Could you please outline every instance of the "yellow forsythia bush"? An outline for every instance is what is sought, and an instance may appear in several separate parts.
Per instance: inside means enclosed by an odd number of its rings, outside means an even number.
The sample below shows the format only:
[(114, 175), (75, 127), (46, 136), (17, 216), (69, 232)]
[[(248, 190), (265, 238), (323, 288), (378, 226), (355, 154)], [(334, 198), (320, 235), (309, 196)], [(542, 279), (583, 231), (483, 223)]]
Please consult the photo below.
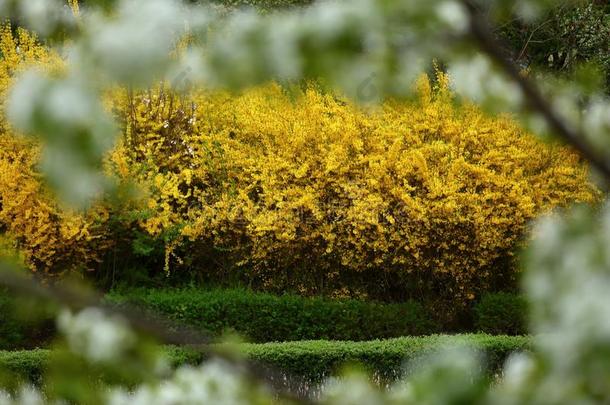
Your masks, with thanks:
[(389, 102), (369, 111), (313, 87), (286, 90), (274, 84), (237, 94), (196, 92), (183, 98), (162, 90), (121, 98), (121, 118), (126, 124), (126, 136), (112, 158), (116, 173), (125, 180), (133, 179), (148, 192), (140, 210), (139, 228), (153, 237), (164, 237), (167, 249), (166, 265), (175, 273), (182, 267), (217, 278), (232, 277), (269, 290), (297, 290), (306, 294), (321, 293), (395, 299), (433, 297), (465, 303), (495, 283), (511, 281), (516, 271), (513, 254), (524, 234), (528, 221), (545, 210), (575, 201), (594, 202), (599, 196), (578, 156), (564, 147), (544, 145), (507, 117), (488, 118), (475, 106), (455, 107), (445, 77), (441, 73), (435, 90), (425, 77), (418, 83), (418, 103)]
[[(587, 170), (576, 154), (563, 147), (542, 144), (507, 117), (488, 118), (475, 106), (455, 107), (444, 75), (440, 74), (434, 89), (425, 77), (418, 84), (419, 100), (413, 103), (390, 101), (368, 110), (312, 86), (285, 88), (273, 84), (236, 94), (198, 90), (179, 96), (162, 87), (139, 93), (120, 89), (108, 94), (107, 102), (124, 128), (124, 137), (108, 158), (107, 170), (127, 187), (134, 184), (141, 192), (138, 198), (112, 207), (103, 201), (84, 212), (70, 212), (58, 206), (36, 170), (39, 144), (16, 137), (4, 120), (0, 120), (0, 228), (3, 244), (11, 240), (31, 269), (48, 273), (97, 268), (115, 268), (146, 264), (152, 273), (225, 282), (240, 282), (273, 291), (296, 290), (304, 294), (355, 295), (391, 300), (413, 298), (466, 304), (483, 290), (512, 281), (518, 269), (512, 255), (525, 234), (528, 221), (545, 210), (576, 201), (595, 202), (600, 194), (587, 180)], [(0, 108), (16, 74), (33, 64), (61, 75), (62, 61), (27, 32), (3, 26), (0, 37)]]
[[(75, 269), (90, 269), (96, 266), (109, 243), (105, 236), (106, 232), (104, 224), (108, 221), (106, 210), (101, 207), (93, 208), (87, 215), (62, 210), (54, 200), (50, 192), (46, 189), (36, 168), (39, 152), (39, 144), (18, 137), (12, 132), (5, 119), (0, 119), (0, 226), (4, 248), (0, 248), (0, 254), (9, 253), (12, 247), (18, 248), (21, 252), (23, 259), (33, 271), (40, 271), (50, 274)], [(39, 44), (35, 36), (22, 29), (17, 29), (15, 34), (9, 24), (0, 26), (0, 109), (4, 111), (7, 94), (16, 75), (26, 68), (35, 66), (53, 73), (60, 72), (63, 64), (61, 58)], [(5, 246), (8, 239), (14, 246)]]

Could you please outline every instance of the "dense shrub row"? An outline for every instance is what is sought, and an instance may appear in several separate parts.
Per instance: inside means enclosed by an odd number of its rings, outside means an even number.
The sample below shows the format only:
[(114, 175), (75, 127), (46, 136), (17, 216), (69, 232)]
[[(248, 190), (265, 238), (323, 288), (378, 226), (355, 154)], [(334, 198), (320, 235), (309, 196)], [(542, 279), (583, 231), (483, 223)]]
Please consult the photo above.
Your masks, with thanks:
[(394, 380), (403, 374), (405, 365), (417, 365), (419, 360), (424, 356), (432, 354), (440, 349), (455, 346), (468, 346), (482, 350), (485, 354), (487, 370), (492, 373), (498, 371), (511, 353), (529, 349), (530, 338), (523, 337), (494, 336), (479, 334), (477, 335), (438, 335), (423, 337), (405, 337), (393, 339), (364, 342), (347, 342), (307, 341), (284, 343), (254, 344), (244, 344), (241, 349), (248, 358), (271, 365), (292, 375), (303, 377), (310, 381), (317, 381), (332, 374), (345, 364), (361, 364), (372, 374), (381, 380)]
[(151, 290), (141, 289), (120, 294), (116, 293), (107, 295), (108, 300), (115, 303), (127, 302), (164, 315), (171, 319), (202, 329), (215, 336), (219, 336), (224, 332), (235, 332), (249, 341), (260, 342), (322, 339), (357, 341), (413, 335), (433, 334), (439, 331), (439, 327), (419, 304), (412, 302), (397, 304), (381, 304), (352, 300), (332, 300), (317, 298), (308, 299), (293, 295), (274, 296), (269, 294), (255, 293), (245, 290), (219, 290), (207, 291), (196, 289), (174, 290)]
[[(266, 9), (273, 9), (307, 5), (313, 3), (313, 0), (185, 0), (189, 3), (209, 5), (210, 3), (229, 7), (252, 7)], [(90, 0), (79, 0), (80, 5), (86, 7), (89, 1)]]
[[(486, 355), (488, 372), (496, 372), (510, 353), (529, 349), (530, 338), (481, 335), (438, 335), (426, 337), (414, 337), (360, 342), (303, 341), (299, 342), (256, 344), (240, 344), (235, 348), (249, 359), (285, 372), (289, 380), (296, 382), (316, 382), (337, 372), (344, 364), (361, 364), (380, 381), (394, 380), (404, 374), (405, 360), (417, 365), (417, 359), (449, 345), (467, 345), (482, 350)], [(39, 381), (50, 358), (51, 350), (39, 349), (27, 351), (0, 352), (0, 371), (15, 373), (23, 378), (33, 382)], [(174, 365), (199, 363), (204, 357), (201, 353), (177, 348), (168, 348), (167, 352)]]
[[(562, 147), (545, 145), (523, 131), (507, 117), (491, 119), (474, 106), (456, 107), (448, 88), (448, 79), (440, 73), (435, 87), (424, 77), (418, 84), (419, 102), (387, 101), (376, 108), (363, 108), (312, 85), (287, 89), (274, 84), (237, 94), (197, 91), (179, 97), (164, 87), (138, 93), (116, 90), (107, 100), (122, 125), (123, 139), (108, 158), (107, 170), (121, 190), (135, 189), (134, 198), (119, 205), (105, 200), (83, 212), (67, 212), (55, 203), (36, 170), (38, 144), (17, 139), (3, 120), (0, 128), (0, 225), (5, 244), (19, 248), (24, 262), (34, 271), (60, 275), (69, 270), (97, 270), (100, 277), (121, 278), (115, 269), (138, 265), (147, 267), (153, 275), (163, 275), (163, 269), (174, 277), (248, 285), (273, 292), (293, 291), (306, 295), (350, 296), (402, 302), (412, 299), (437, 302), (436, 311), (450, 317), (456, 308), (467, 308), (480, 294), (495, 286), (510, 284), (515, 275), (514, 251), (523, 236), (527, 222), (543, 211), (575, 201), (594, 202), (599, 194), (587, 179), (587, 170), (574, 152)], [(22, 29), (14, 34), (7, 26), (0, 37), (0, 100), (4, 99), (16, 72), (31, 64), (60, 71), (63, 63)]]
[[(219, 337), (226, 333), (236, 333), (247, 341), (258, 342), (307, 340), (319, 339), (361, 341), (397, 337), (451, 332), (455, 330), (455, 325), (442, 324), (436, 315), (414, 302), (398, 304), (384, 304), (347, 299), (335, 300), (316, 298), (305, 298), (294, 295), (277, 296), (240, 289), (228, 290), (170, 289), (138, 289), (111, 293), (106, 296), (106, 301), (120, 306), (128, 304), (162, 315), (176, 322), (204, 331), (214, 337)], [(525, 315), (526, 311), (524, 299), (516, 294), (496, 293), (487, 294), (472, 307), (465, 323), (458, 325), (460, 331), (473, 331), (499, 335), (526, 335)], [(54, 338), (53, 317), (50, 313), (45, 313), (26, 323), (14, 314), (14, 310), (21, 305), (5, 294), (0, 294), (0, 350), (43, 347)]]

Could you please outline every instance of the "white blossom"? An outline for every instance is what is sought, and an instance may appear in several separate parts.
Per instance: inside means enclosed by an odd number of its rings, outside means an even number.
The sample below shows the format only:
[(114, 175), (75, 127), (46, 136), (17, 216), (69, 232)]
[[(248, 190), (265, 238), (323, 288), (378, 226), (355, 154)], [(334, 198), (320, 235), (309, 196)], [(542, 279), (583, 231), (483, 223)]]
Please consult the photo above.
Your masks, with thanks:
[(57, 320), (58, 329), (65, 335), (69, 346), (72, 351), (82, 355), (94, 362), (106, 362), (120, 359), (123, 353), (129, 350), (137, 341), (135, 336), (130, 330), (124, 320), (116, 316), (110, 317), (97, 308), (88, 308), (76, 314), (66, 310), (60, 313)]

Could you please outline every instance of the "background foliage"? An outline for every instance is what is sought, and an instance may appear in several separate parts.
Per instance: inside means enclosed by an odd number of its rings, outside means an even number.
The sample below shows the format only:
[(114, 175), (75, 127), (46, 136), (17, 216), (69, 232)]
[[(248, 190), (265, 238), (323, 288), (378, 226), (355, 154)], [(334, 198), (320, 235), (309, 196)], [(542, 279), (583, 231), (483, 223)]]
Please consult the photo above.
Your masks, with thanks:
[(562, 1), (547, 11), (545, 15), (536, 21), (528, 22), (521, 19), (510, 19), (499, 26), (498, 35), (506, 41), (509, 46), (509, 50), (516, 62), (533, 71), (553, 71), (563, 75), (567, 75), (573, 73), (584, 63), (595, 66), (600, 70), (602, 80), (600, 84), (604, 85), (607, 91), (610, 80), (610, 51), (609, 47), (610, 33), (610, 11), (606, 2), (594, 1), (566, 2)]

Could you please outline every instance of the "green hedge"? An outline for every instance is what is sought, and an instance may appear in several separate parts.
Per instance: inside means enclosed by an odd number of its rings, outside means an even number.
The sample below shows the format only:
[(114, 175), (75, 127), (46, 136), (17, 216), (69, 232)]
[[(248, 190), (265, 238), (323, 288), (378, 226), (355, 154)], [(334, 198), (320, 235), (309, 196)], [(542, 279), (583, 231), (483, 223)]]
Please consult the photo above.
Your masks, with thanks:
[[(296, 6), (302, 6), (311, 4), (315, 0), (213, 0), (213, 2), (231, 7), (256, 7), (268, 9), (289, 7)], [(195, 0), (191, 2), (197, 2), (201, 3), (203, 2)]]
[[(444, 347), (455, 346), (466, 346), (481, 349), (485, 354), (487, 371), (494, 373), (500, 369), (508, 355), (513, 352), (529, 349), (530, 338), (522, 336), (495, 336), (483, 334), (466, 334), (464, 335), (435, 335), (420, 337), (408, 337), (360, 342), (338, 341), (305, 341), (261, 344), (249, 343), (239, 345), (239, 349), (248, 359), (272, 366), (293, 376), (297, 376), (308, 381), (316, 381), (334, 374), (345, 364), (358, 364), (362, 366), (378, 380), (388, 381), (397, 379), (404, 371), (405, 364), (435, 352)], [(170, 355), (180, 363), (195, 363), (202, 359), (200, 354), (179, 349), (173, 349)]]
[(0, 351), (0, 376), (7, 372), (12, 373), (24, 380), (34, 383), (38, 383), (41, 379), (50, 356), (51, 351), (47, 349), (34, 349), (32, 350), (4, 351)]
[[(487, 355), (486, 372), (496, 373), (509, 354), (516, 351), (528, 350), (531, 340), (527, 337), (518, 337), (479, 335), (436, 335), (424, 337), (409, 337), (365, 342), (327, 341), (308, 341), (258, 344), (246, 343), (236, 345), (237, 349), (248, 359), (284, 372), (287, 383), (298, 389), (300, 385), (318, 382), (324, 378), (334, 374), (345, 364), (360, 364), (378, 381), (390, 381), (399, 378), (405, 371), (404, 365), (443, 347), (455, 345), (479, 348)], [(0, 371), (10, 371), (32, 382), (38, 382), (49, 359), (50, 351), (45, 349), (28, 351), (0, 352)], [(201, 353), (174, 347), (165, 349), (174, 365), (199, 363), (204, 357)]]
[[(305, 298), (293, 295), (278, 296), (236, 289), (224, 290), (177, 289), (171, 290), (139, 289), (120, 293), (115, 292), (108, 295), (106, 299), (119, 305), (128, 301), (149, 310), (162, 313), (178, 322), (187, 324), (206, 331), (216, 337), (232, 330), (251, 342), (310, 340), (320, 339), (363, 341), (404, 336), (428, 335), (448, 330), (431, 321), (432, 317), (418, 303), (383, 304), (351, 300), (334, 300), (318, 298)], [(526, 333), (525, 316), (527, 309), (524, 299), (519, 295), (507, 293), (494, 293), (483, 296), (473, 307), (472, 316), (475, 325), (464, 326), (463, 330), (494, 334), (521, 335)], [(45, 322), (26, 322), (19, 320), (11, 313), (15, 303), (0, 291), (0, 350), (41, 347), (54, 336), (52, 314), (44, 316)]]
[(475, 327), (476, 331), (492, 334), (522, 335), (527, 333), (526, 315), (527, 313), (527, 303), (524, 297), (518, 294), (502, 292), (485, 294), (474, 307)]
[(117, 304), (127, 303), (163, 314), (174, 320), (206, 331), (216, 337), (228, 331), (235, 332), (247, 340), (254, 342), (287, 341), (320, 339), (361, 341), (382, 338), (431, 334), (439, 331), (438, 327), (431, 319), (422, 306), (414, 302), (398, 304), (382, 304), (353, 300), (334, 300), (319, 298), (306, 298), (293, 295), (278, 296), (238, 289), (228, 290), (173, 289), (162, 290), (140, 289), (128, 292), (108, 294), (106, 299)]
[[(314, 0), (187, 0), (188, 3), (203, 4), (213, 3), (230, 7), (252, 7), (266, 9), (273, 9), (297, 6), (301, 6), (308, 5), (314, 2)], [(86, 6), (89, 3), (96, 3), (91, 0), (80, 0), (79, 3)]]

